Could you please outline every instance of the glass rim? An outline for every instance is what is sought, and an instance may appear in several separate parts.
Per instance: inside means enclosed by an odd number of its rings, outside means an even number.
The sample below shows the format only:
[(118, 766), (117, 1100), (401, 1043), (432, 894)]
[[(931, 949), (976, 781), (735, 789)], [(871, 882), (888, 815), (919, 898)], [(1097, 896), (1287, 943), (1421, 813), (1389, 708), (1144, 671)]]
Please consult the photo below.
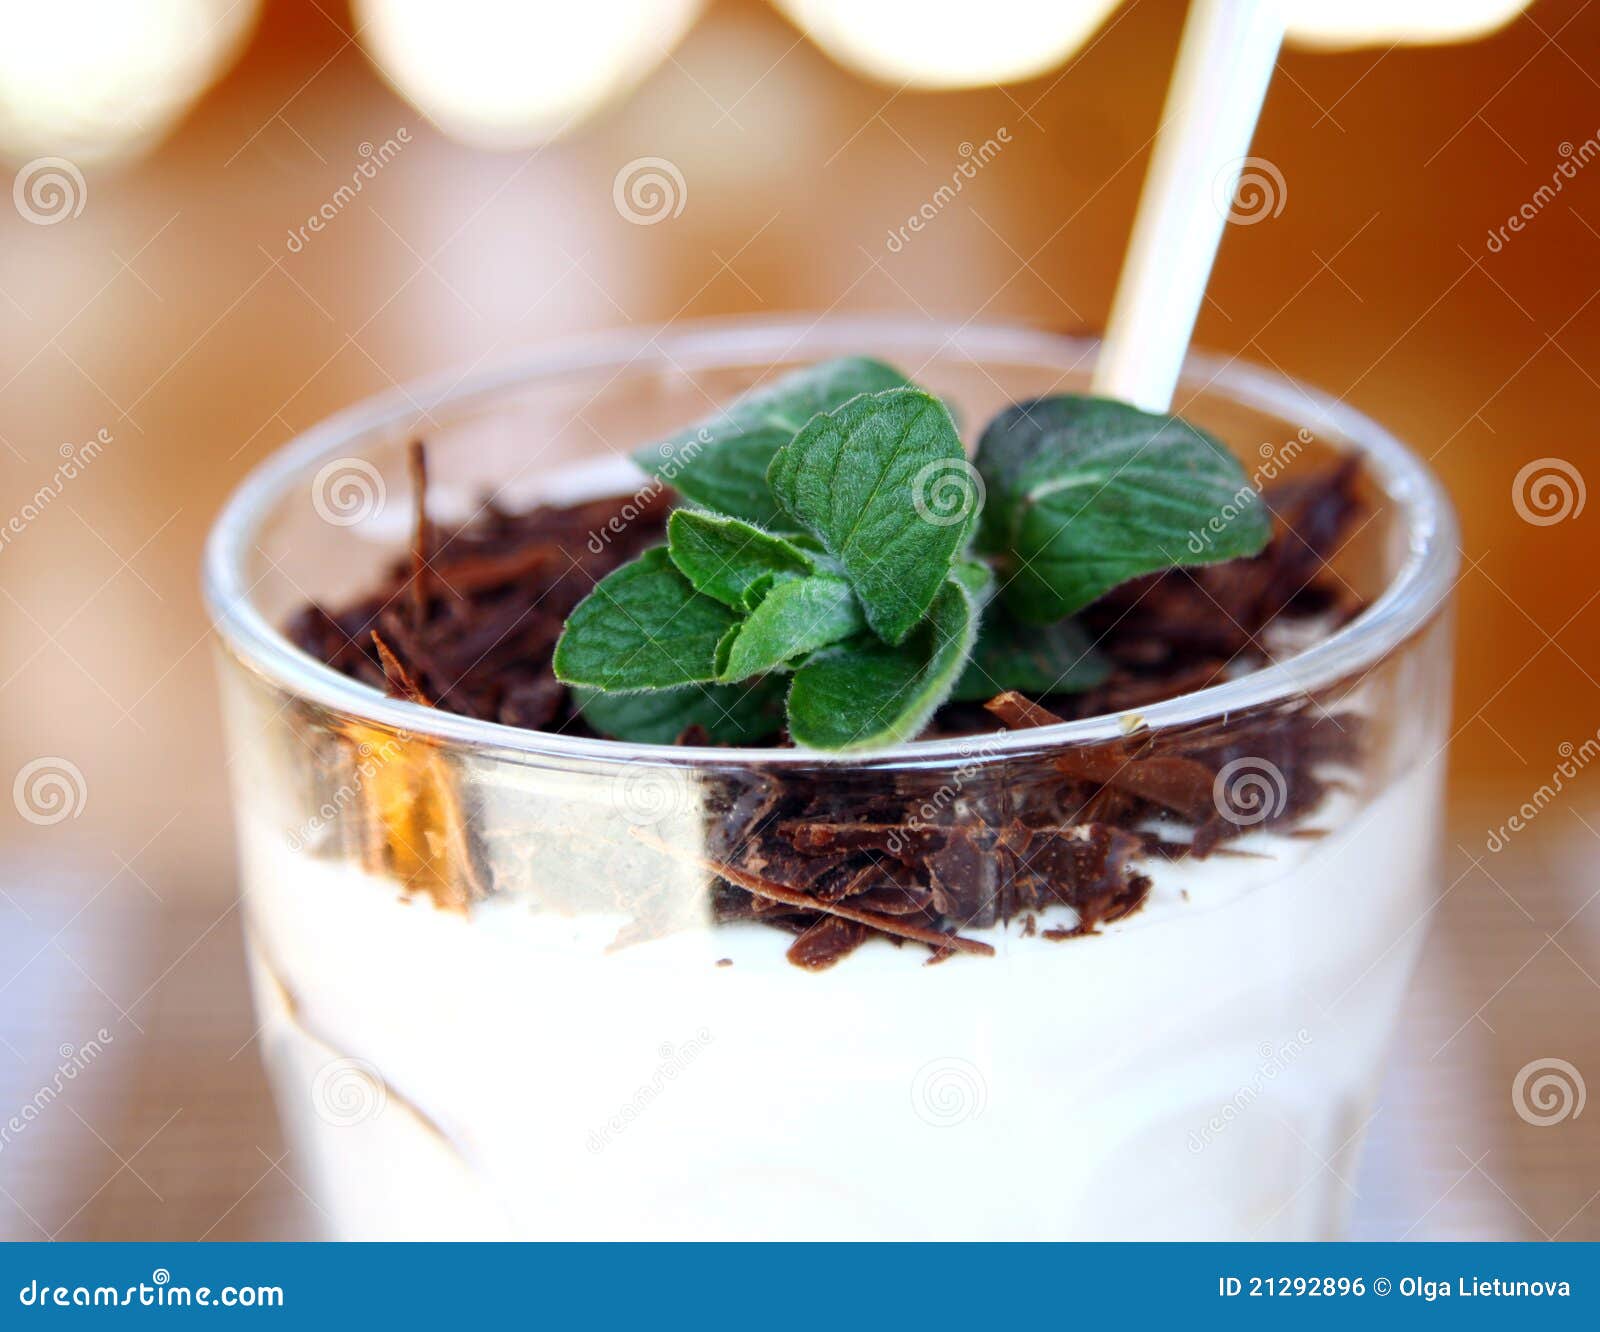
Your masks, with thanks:
[(617, 741), (530, 730), (397, 700), (328, 666), (300, 649), (254, 605), (247, 567), (260, 525), (273, 506), (325, 461), (350, 454), (352, 443), (377, 430), (522, 385), (607, 366), (677, 371), (766, 365), (804, 357), (810, 344), (838, 355), (845, 340), (864, 353), (910, 364), (913, 348), (930, 360), (957, 354), (976, 364), (1010, 357), (1074, 372), (1093, 363), (1100, 341), (1017, 324), (954, 322), (871, 315), (735, 317), (592, 333), (541, 343), (469, 375), (436, 374), (364, 399), (305, 430), (252, 469), (231, 493), (207, 537), (202, 566), (202, 595), (213, 628), (242, 664), (294, 697), (377, 726), (538, 764), (647, 762), (675, 766), (771, 766), (930, 767), (992, 758), (1125, 737), (1134, 728), (1152, 731), (1207, 721), (1300, 696), (1365, 671), (1431, 621), (1453, 587), (1458, 551), (1456, 519), (1446, 493), (1427, 466), (1381, 425), (1335, 398), (1285, 375), (1220, 355), (1192, 352), (1185, 360), (1178, 394), (1216, 397), (1274, 416), (1359, 451), (1386, 497), (1403, 511), (1406, 557), (1378, 597), (1346, 624), (1306, 649), (1243, 676), (1144, 706), (1038, 728), (906, 742), (874, 751), (833, 753), (796, 748), (680, 746)]

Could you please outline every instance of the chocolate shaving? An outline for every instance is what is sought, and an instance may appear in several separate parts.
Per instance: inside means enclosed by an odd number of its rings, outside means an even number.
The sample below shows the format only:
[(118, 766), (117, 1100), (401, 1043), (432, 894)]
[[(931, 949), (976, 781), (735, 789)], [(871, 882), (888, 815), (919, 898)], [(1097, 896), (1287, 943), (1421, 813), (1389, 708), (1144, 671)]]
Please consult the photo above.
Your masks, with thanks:
[[(1067, 749), (1053, 762), (1067, 776), (1111, 789), (1124, 791), (1193, 820), (1202, 820), (1213, 812), (1215, 774), (1201, 763), (1178, 755), (1161, 755), (1141, 759), (1130, 747), (1113, 743), (1094, 748)], [(1023, 729), (1060, 723), (1063, 719), (1010, 690), (990, 700), (985, 706), (1010, 729)]]
[[(1250, 829), (1224, 818), (1214, 788), (1228, 763), (1245, 756), (1272, 764), (1284, 778), (1282, 805), (1258, 826), (1291, 828), (1333, 788), (1326, 766), (1351, 763), (1363, 741), (1358, 718), (1301, 700), (1189, 728), (1141, 733), (979, 767), (959, 781), (949, 771), (749, 770), (735, 765), (704, 778), (704, 855), (633, 829), (641, 842), (707, 872), (707, 907), (714, 923), (756, 922), (792, 936), (787, 957), (808, 971), (832, 967), (872, 939), (927, 947), (931, 963), (994, 950), (961, 932), (1020, 920), (1023, 937), (1080, 938), (1139, 909), (1151, 890), (1141, 864), (1232, 853), (1226, 844)], [(408, 449), (414, 508), (413, 540), (378, 589), (342, 608), (306, 605), (287, 626), (297, 645), (339, 671), (418, 705), (537, 730), (593, 735), (551, 667), (551, 655), (568, 613), (600, 578), (662, 540), (673, 497), (666, 489), (512, 513), (487, 499), (469, 522), (442, 528), (428, 517), (428, 454), (419, 442)], [(957, 736), (1135, 711), (1267, 663), (1264, 634), (1295, 619), (1333, 627), (1362, 609), (1347, 587), (1324, 567), (1363, 514), (1360, 461), (1349, 459), (1264, 492), (1278, 520), (1271, 544), (1255, 558), (1152, 575), (1120, 587), (1078, 616), (1112, 666), (1104, 683), (1084, 693), (1028, 697), (1015, 693), (939, 709), (926, 735)], [(493, 888), (526, 890), (521, 876), (490, 886), (447, 758), (429, 743), (407, 739), (402, 758), (367, 786), (360, 842), (364, 863), (463, 911)], [(612, 947), (629, 947), (696, 922), (645, 883), (617, 889), (617, 904), (631, 914)], [(678, 744), (711, 745), (702, 727), (687, 727)], [(350, 731), (347, 748), (374, 743), (375, 731)], [(1062, 910), (1075, 913), (1071, 926), (1049, 923)]]
[(433, 702), (426, 696), (394, 653), (376, 630), (372, 630), (371, 638), (391, 693), (395, 696), (425, 707), (434, 707)]
[(1064, 721), (1062, 717), (1031, 701), (1017, 691), (1005, 691), (986, 702), (984, 707), (1010, 729), (1023, 729), (1058, 724)]
[(693, 855), (635, 827), (632, 834), (647, 846), (680, 860), (698, 865), (709, 873), (729, 881), (753, 894), (790, 907), (808, 911), (818, 911), (904, 939), (927, 944), (937, 949), (949, 949), (989, 956), (994, 954), (994, 947), (984, 942), (922, 927), (895, 917), (856, 908), (843, 903), (829, 902), (758, 875), (748, 873), (724, 862)]
[(427, 510), (427, 468), (425, 448), (421, 440), (413, 440), (408, 447), (408, 464), (412, 482), (413, 508), (412, 566), (410, 584), (411, 599), (414, 627), (420, 627), (426, 616), (428, 595), (427, 576), (432, 534), (432, 529)]
[[(823, 918), (800, 934), (787, 951), (787, 959), (795, 965), (811, 970), (824, 970), (834, 965), (865, 942), (872, 933), (868, 926), (859, 922), (829, 915)], [(936, 954), (946, 951), (941, 949)]]
[[(385, 738), (380, 754), (393, 747), (400, 752), (377, 768), (370, 779), (382, 790), (389, 787), (389, 799), (380, 796), (373, 802), (380, 811), (381, 836), (369, 845), (368, 861), (376, 858), (410, 887), (427, 892), (441, 908), (462, 911), (486, 895), (468, 825), (462, 811), (454, 777), (443, 757), (429, 744), (393, 736)], [(423, 707), (435, 707), (382, 637), (374, 630), (371, 637), (391, 695)], [(368, 754), (375, 748), (371, 740), (361, 744)]]

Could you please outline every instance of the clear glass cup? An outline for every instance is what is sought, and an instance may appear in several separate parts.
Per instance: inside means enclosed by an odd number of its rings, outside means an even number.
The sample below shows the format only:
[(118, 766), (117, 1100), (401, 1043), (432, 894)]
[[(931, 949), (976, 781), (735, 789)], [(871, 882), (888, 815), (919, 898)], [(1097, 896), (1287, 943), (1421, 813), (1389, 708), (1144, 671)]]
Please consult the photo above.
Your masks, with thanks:
[[(250, 959), (266, 1062), (301, 1175), (336, 1238), (1323, 1238), (1339, 1234), (1383, 1052), (1438, 884), (1456, 538), (1450, 507), (1423, 466), (1375, 423), (1310, 388), (1229, 361), (1191, 359), (1178, 408), (1237, 448), (1248, 470), (1361, 452), (1370, 478), (1370, 514), (1332, 561), (1332, 575), (1370, 603), (1356, 619), (1247, 675), (1129, 713), (842, 758), (791, 750), (644, 746), (512, 729), (387, 698), (301, 654), (279, 629), (309, 598), (336, 605), (368, 589), (407, 542), (411, 515), (404, 445), (418, 430), (428, 439), (433, 517), (459, 520), (491, 489), (505, 506), (635, 490), (643, 481), (618, 459), (788, 367), (848, 353), (885, 358), (951, 402), (969, 433), (1012, 399), (1086, 388), (1096, 344), (1023, 328), (831, 318), (739, 321), (579, 339), (486, 374), (407, 387), (341, 413), (270, 458), (236, 491), (211, 536), (204, 585), (218, 635)], [(947, 956), (875, 939), (819, 973), (785, 959), (795, 937), (760, 921), (771, 901), (730, 891), (705, 865), (742, 864), (750, 830), (803, 813), (828, 836), (853, 836), (889, 801), (934, 843), (966, 936), (993, 954)], [(1216, 775), (1209, 796), (1235, 835), (1207, 858), (1130, 857), (1150, 883), (1143, 906), (1101, 901), (1099, 930), (1062, 940), (1083, 917), (1070, 906), (1013, 913), (1019, 882), (1074, 854), (1085, 787), (1062, 782), (1113, 754), (1128, 772), (1165, 753), (1197, 757)], [(861, 854), (897, 878), (882, 832)]]

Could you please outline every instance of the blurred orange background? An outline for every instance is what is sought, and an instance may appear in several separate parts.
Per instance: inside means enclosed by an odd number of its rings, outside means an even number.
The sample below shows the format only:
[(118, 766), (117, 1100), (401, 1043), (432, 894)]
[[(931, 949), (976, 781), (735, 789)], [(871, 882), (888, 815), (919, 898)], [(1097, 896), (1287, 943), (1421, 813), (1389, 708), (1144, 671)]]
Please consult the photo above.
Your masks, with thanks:
[[(66, 1023), (118, 1032), (97, 1096), (0, 1154), (0, 1231), (22, 1237), (297, 1235), (303, 1206), (256, 1071), (239, 954), (228, 807), (196, 561), (205, 530), (230, 487), (285, 439), (350, 401), (427, 372), (472, 366), (580, 330), (747, 312), (873, 310), (1096, 331), (1105, 321), (1183, 17), (1178, 0), (1134, 0), (1118, 9), (1079, 55), (1045, 75), (1001, 88), (932, 94), (875, 83), (841, 68), (759, 0), (720, 0), (634, 93), (545, 147), (487, 153), (446, 138), (378, 76), (333, 4), (277, 0), (235, 65), (151, 154), (123, 167), (85, 165), (82, 213), (47, 226), (0, 206), (0, 463), (7, 512), (20, 510), (72, 449), (108, 432), (100, 455), (0, 552), (0, 776), (55, 755), (82, 771), (87, 797), (79, 817), (48, 827), (3, 817), (0, 1085), (16, 1101), (35, 1088)], [(1519, 470), (1544, 457), (1600, 478), (1600, 171), (1581, 152), (1600, 132), (1600, 6), (1545, 0), (1486, 40), (1447, 47), (1284, 52), (1252, 150), (1282, 173), (1283, 211), (1226, 235), (1195, 342), (1309, 380), (1375, 417), (1433, 461), (1463, 517), (1451, 884), (1419, 983), (1430, 997), (1408, 1033), (1434, 1081), (1400, 1086), (1390, 1104), (1407, 1117), (1375, 1151), (1405, 1181), (1367, 1188), (1368, 1234), (1600, 1237), (1597, 1117), (1489, 1143), (1417, 1129), (1461, 1097), (1504, 1098), (1511, 1071), (1533, 1054), (1556, 1053), (1600, 1075), (1594, 976), (1600, 975), (1600, 907), (1585, 916), (1600, 820), (1593, 777), (1580, 778), (1510, 857), (1487, 859), (1483, 841), (1600, 722), (1600, 613), (1592, 511), (1536, 525), (1512, 501)], [(681, 214), (636, 226), (612, 202), (618, 170), (639, 157), (666, 158), (685, 182)], [(886, 241), (960, 162), (1003, 128), (1009, 142), (949, 206), (897, 250)], [(400, 146), (321, 232), (289, 240), (363, 161), (392, 140)], [(1489, 240), (1568, 159), (1585, 161), (1509, 240)], [(1549, 1051), (1507, 1038), (1513, 1031), (1548, 1034)]]

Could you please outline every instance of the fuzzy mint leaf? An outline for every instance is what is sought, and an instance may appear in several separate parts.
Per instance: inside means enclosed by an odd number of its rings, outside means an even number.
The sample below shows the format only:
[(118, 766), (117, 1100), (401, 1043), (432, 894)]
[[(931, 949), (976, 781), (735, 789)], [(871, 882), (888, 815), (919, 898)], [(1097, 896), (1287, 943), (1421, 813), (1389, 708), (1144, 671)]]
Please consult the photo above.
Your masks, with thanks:
[(733, 628), (718, 650), (719, 678), (734, 681), (785, 668), (800, 657), (860, 633), (867, 627), (849, 583), (828, 574), (781, 582), (770, 591), (745, 622)]
[(1037, 696), (1081, 691), (1101, 684), (1110, 672), (1110, 662), (1094, 648), (1083, 628), (1070, 618), (1045, 626), (1024, 624), (1002, 606), (988, 610), (969, 661), (951, 696), (958, 701), (983, 701), (1010, 689)]
[(821, 750), (859, 749), (913, 738), (949, 694), (971, 649), (977, 617), (973, 600), (960, 581), (950, 577), (939, 588), (929, 615), (898, 647), (864, 636), (813, 657), (796, 672), (788, 701), (789, 733), (798, 744)]
[(672, 513), (668, 522), (669, 554), (675, 566), (698, 590), (737, 610), (752, 611), (776, 580), (810, 574), (816, 566), (812, 557), (795, 545), (742, 520), (701, 512), (681, 509)]
[(689, 727), (700, 726), (712, 741), (727, 744), (751, 744), (774, 735), (783, 725), (783, 700), (788, 681), (781, 677), (772, 677), (749, 684), (729, 685), (695, 684), (672, 689), (623, 694), (578, 688), (573, 691), (578, 710), (592, 728), (611, 739), (640, 743), (673, 744)]
[(900, 644), (927, 613), (948, 577), (953, 558), (964, 545), (980, 504), (978, 487), (947, 408), (939, 399), (912, 387), (857, 397), (837, 409), (817, 415), (774, 458), (767, 477), (773, 493), (793, 520), (816, 537), (840, 564), (876, 634), (890, 644)]
[(1114, 400), (1062, 395), (1019, 404), (1002, 413), (984, 432), (975, 458), (987, 491), (979, 543), (985, 551), (1003, 557), (1006, 604), (1023, 620), (1043, 624), (1071, 614), (1132, 577), (1177, 566), (1211, 563), (1257, 553), (1271, 536), (1268, 514), (1236, 460), (1216, 439), (1176, 417), (1150, 414)]
[(974, 559), (957, 559), (951, 570), (951, 576), (960, 582), (971, 598), (975, 607), (981, 611), (993, 594), (995, 583), (994, 572), (986, 562)]
[(781, 512), (767, 485), (767, 471), (773, 457), (815, 414), (836, 408), (858, 395), (906, 385), (905, 377), (885, 363), (866, 358), (839, 358), (803, 368), (740, 397), (724, 409), (664, 441), (641, 448), (632, 455), (639, 466), (666, 482), (687, 498), (712, 510), (768, 527), (781, 527)]
[(666, 547), (657, 547), (606, 576), (570, 614), (553, 656), (553, 671), (562, 682), (615, 692), (665, 688), (716, 679), (716, 646), (738, 618), (732, 610), (713, 598), (696, 591), (671, 562)]

